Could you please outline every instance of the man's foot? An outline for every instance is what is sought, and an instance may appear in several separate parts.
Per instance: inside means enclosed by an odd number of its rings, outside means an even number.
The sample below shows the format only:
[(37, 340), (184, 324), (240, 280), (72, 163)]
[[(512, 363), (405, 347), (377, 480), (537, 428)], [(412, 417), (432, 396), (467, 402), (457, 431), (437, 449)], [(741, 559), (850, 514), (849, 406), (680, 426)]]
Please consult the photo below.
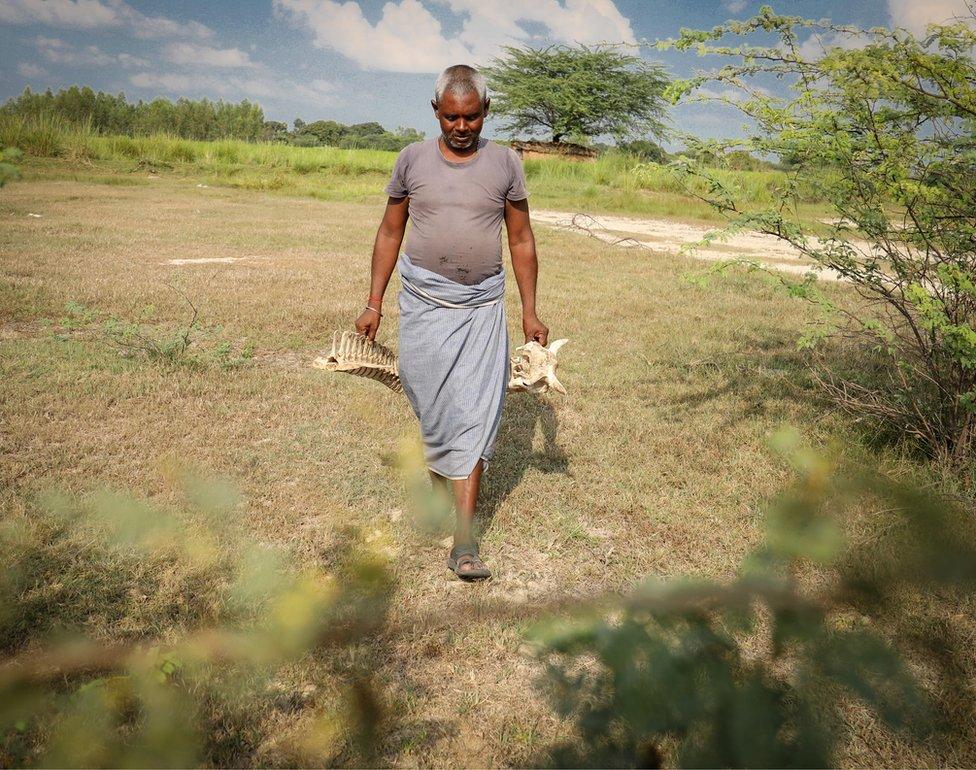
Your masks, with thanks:
[(447, 566), (460, 578), (464, 580), (479, 580), (491, 577), (491, 572), (479, 558), (477, 546), (472, 544), (453, 547), (447, 560)]

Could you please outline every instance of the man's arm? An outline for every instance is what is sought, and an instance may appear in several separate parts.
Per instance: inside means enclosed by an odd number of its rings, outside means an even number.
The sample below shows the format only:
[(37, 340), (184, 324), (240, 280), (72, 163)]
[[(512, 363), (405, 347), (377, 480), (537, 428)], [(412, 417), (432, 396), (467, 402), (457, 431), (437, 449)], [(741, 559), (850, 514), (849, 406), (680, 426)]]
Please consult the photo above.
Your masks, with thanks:
[(513, 267), (520, 294), (522, 307), (522, 323), (526, 342), (535, 340), (544, 346), (548, 344), (549, 330), (536, 315), (536, 290), (538, 267), (535, 241), (531, 227), (527, 200), (512, 201), (505, 200), (505, 220)]
[(395, 266), (404, 234), (408, 215), (408, 197), (398, 198), (390, 197), (375, 238), (371, 263), (371, 283), (367, 305), (375, 310), (365, 309), (355, 322), (357, 332), (366, 334), (370, 340), (374, 340), (381, 318), (382, 299)]

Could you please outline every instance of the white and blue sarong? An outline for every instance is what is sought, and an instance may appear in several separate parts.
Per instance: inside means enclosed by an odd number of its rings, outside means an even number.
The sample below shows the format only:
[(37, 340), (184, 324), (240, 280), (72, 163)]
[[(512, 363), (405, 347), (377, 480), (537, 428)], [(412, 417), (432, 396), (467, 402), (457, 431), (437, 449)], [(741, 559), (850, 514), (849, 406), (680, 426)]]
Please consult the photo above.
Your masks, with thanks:
[(398, 353), (399, 374), (404, 390), (420, 423), (427, 467), (450, 480), (467, 478), (481, 459), (487, 464), (491, 457), (501, 418), (509, 376), (509, 348), (504, 301), (505, 269), (473, 285), (462, 284), (415, 265), (404, 252), (397, 261), (402, 288), (398, 295), (400, 314)]

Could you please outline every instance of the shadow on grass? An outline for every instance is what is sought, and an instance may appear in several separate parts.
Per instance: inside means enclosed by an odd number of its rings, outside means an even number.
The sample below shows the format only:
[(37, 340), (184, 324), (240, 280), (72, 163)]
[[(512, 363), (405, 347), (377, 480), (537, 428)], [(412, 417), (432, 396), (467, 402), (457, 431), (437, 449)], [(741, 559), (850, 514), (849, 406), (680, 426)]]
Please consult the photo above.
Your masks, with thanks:
[(724, 424), (729, 427), (744, 418), (762, 416), (777, 419), (789, 418), (791, 407), (809, 408), (813, 405), (826, 406), (824, 394), (815, 388), (811, 378), (809, 352), (797, 349), (795, 340), (750, 340), (733, 351), (720, 353), (712, 357), (674, 364), (673, 382), (679, 385), (679, 390), (670, 400), (677, 408), (690, 412), (720, 409), (724, 412)]
[[(520, 393), (507, 396), (493, 457), (486, 470), (478, 502), (479, 527), (482, 534), (488, 530), (498, 509), (521, 481), (527, 469), (532, 468), (547, 474), (559, 473), (570, 475), (568, 457), (557, 442), (558, 422), (553, 405), (543, 397)], [(533, 441), (538, 425), (544, 441), (541, 451), (533, 451)]]

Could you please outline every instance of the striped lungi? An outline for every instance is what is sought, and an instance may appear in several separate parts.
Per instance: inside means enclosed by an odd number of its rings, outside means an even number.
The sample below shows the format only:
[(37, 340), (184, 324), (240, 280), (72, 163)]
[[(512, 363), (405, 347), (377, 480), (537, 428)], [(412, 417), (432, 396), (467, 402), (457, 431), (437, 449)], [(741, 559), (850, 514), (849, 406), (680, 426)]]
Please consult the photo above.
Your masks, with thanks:
[(505, 269), (473, 286), (461, 284), (414, 264), (405, 253), (400, 255), (398, 265), (402, 288), (398, 295), (400, 314), (398, 361), (400, 378), (405, 392), (420, 423), (426, 462), (430, 469), (442, 476), (453, 479), (466, 479), (480, 459), (490, 460), (499, 426), (509, 377), (509, 346), (504, 303)]

